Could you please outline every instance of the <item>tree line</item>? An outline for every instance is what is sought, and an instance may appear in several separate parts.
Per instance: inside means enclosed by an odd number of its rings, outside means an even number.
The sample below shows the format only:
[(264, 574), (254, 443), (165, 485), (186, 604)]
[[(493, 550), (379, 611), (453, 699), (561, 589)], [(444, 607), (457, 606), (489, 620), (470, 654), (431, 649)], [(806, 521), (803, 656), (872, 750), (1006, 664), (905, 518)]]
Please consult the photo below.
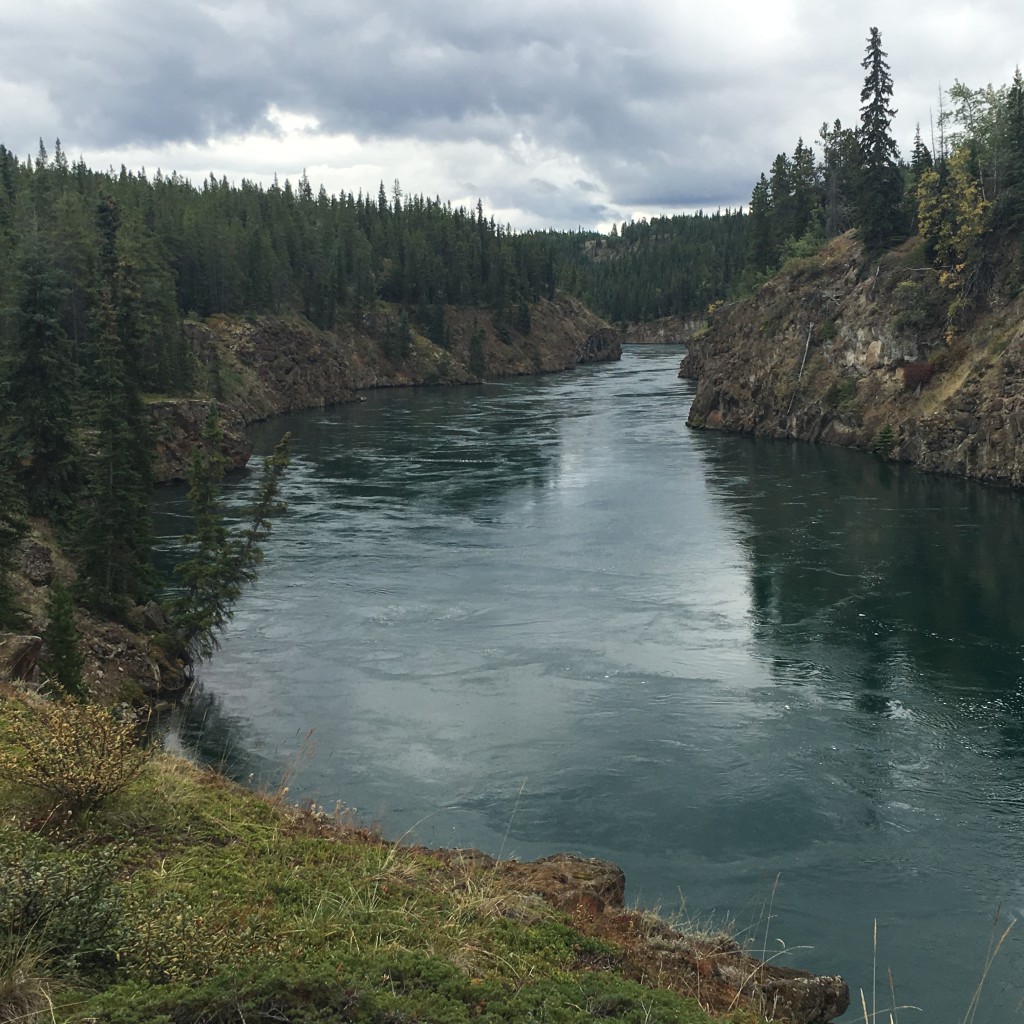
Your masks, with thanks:
[[(266, 188), (245, 180), (237, 187), (212, 176), (197, 186), (175, 174), (90, 170), (81, 159), (70, 163), (58, 140), (51, 157), (42, 141), (35, 159), (20, 159), (0, 144), (0, 629), (17, 621), (15, 604), (6, 573), (30, 517), (45, 517), (55, 525), (77, 565), (76, 600), (103, 615), (125, 621), (130, 609), (155, 596), (161, 588), (151, 561), (152, 447), (145, 404), (149, 395), (189, 394), (203, 383), (184, 320), (216, 314), (296, 314), (328, 330), (384, 301), (402, 308), (402, 324), (416, 323), (438, 345), (450, 343), (443, 310), (450, 305), (487, 306), (496, 325), (529, 331), (529, 302), (555, 294), (554, 247), (542, 234), (519, 234), (485, 216), (481, 202), (472, 210), (381, 186), (377, 195), (314, 193), (307, 177)], [(219, 567), (196, 567), (186, 588), (194, 598), (209, 591), (203, 572), (247, 578), (259, 550), (254, 540), (239, 547), (222, 536), (227, 552)], [(224, 609), (197, 609), (189, 626), (197, 654), (209, 649), (211, 633), (202, 621), (223, 622)], [(217, 477), (216, 459), (207, 451), (196, 473)], [(198, 548), (211, 551), (208, 532), (193, 539)], [(203, 485), (195, 473), (191, 487), (199, 494)], [(178, 604), (179, 623), (189, 618)]]
[(893, 78), (878, 28), (872, 26), (861, 65), (865, 73), (858, 124), (845, 126), (839, 119), (822, 124), (812, 145), (800, 137), (791, 153), (779, 153), (754, 185), (747, 211), (685, 215), (626, 224), (606, 236), (585, 232), (558, 236), (560, 283), (612, 320), (636, 322), (670, 314), (686, 316), (702, 312), (712, 302), (749, 293), (791, 258), (813, 255), (827, 240), (856, 228), (870, 257), (920, 231), (927, 239), (931, 252), (951, 273), (984, 231), (983, 224), (1019, 224), (1024, 204), (1021, 194), (1024, 102), (1019, 73), (1010, 87), (972, 89), (958, 82), (948, 92), (938, 118), (939, 143), (926, 146), (918, 127), (909, 159), (902, 158), (893, 134)]
[(558, 254), (559, 286), (579, 296), (589, 306), (613, 322), (636, 323), (671, 315), (688, 316), (729, 295), (744, 266), (747, 247), (748, 218), (741, 210), (712, 213), (659, 217), (615, 225), (607, 236), (592, 232), (561, 233), (553, 235)]

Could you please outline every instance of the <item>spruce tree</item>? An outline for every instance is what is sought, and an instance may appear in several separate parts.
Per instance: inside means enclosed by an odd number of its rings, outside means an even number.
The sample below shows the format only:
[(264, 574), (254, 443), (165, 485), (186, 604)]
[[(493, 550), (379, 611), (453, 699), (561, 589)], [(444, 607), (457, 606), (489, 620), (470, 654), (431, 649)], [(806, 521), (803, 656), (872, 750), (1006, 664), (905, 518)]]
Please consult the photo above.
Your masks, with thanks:
[(1024, 78), (1018, 65), (1006, 97), (1005, 132), (1005, 142), (1007, 153), (1007, 161), (1004, 190), (1000, 197), (999, 211), (1015, 228), (1024, 222)]
[(749, 219), (750, 223), (749, 238), (746, 258), (749, 265), (758, 273), (764, 273), (775, 265), (775, 248), (773, 242), (772, 215), (772, 194), (767, 177), (763, 172), (753, 190), (749, 206)]
[(244, 510), (244, 526), (238, 533), (232, 549), (236, 572), (243, 582), (255, 582), (257, 575), (256, 570), (264, 559), (263, 545), (271, 532), (273, 519), (286, 510), (286, 505), (279, 498), (282, 477), (291, 460), (290, 433), (286, 433), (276, 447), (273, 453), (264, 460), (260, 482), (254, 500)]
[(226, 462), (221, 450), (223, 439), (216, 407), (211, 404), (201, 443), (195, 448), (189, 471), (189, 497), (194, 523), (194, 532), (183, 540), (191, 548), (191, 556), (175, 568), (183, 587), (171, 604), (170, 618), (184, 655), (193, 659), (209, 658), (219, 645), (218, 636), (233, 616), (233, 607), (240, 595), (243, 584), (255, 580), (257, 568), (263, 559), (263, 543), (271, 530), (271, 517), (280, 513), (285, 507), (278, 499), (281, 477), (290, 460), (290, 440), (287, 434), (264, 464), (262, 478), (254, 501), (245, 511), (246, 526), (236, 531), (229, 530), (220, 493)]
[(15, 627), (18, 610), (14, 591), (9, 577), (17, 545), (26, 528), (24, 501), (15, 473), (15, 457), (8, 438), (13, 406), (9, 399), (6, 382), (8, 375), (2, 349), (0, 349), (0, 493), (3, 497), (0, 501), (0, 630)]
[(217, 647), (217, 634), (229, 620), (229, 609), (240, 593), (241, 581), (231, 579), (231, 556), (228, 550), (229, 537), (220, 492), (226, 461), (221, 449), (223, 440), (216, 405), (211, 403), (200, 443), (194, 448), (188, 472), (189, 492), (188, 496), (193, 520), (193, 533), (184, 537), (183, 542), (191, 551), (190, 557), (175, 568), (183, 588), (173, 601), (170, 617), (183, 648), (192, 658), (209, 658)]
[(25, 495), (29, 514), (62, 514), (69, 508), (76, 483), (79, 452), (75, 433), (76, 377), (73, 348), (60, 320), (68, 293), (55, 266), (53, 250), (34, 228), (24, 238), (15, 258), (16, 298), (15, 323), (7, 368), (9, 393), (13, 401), (7, 440), (16, 460), (16, 475)]
[(902, 180), (898, 164), (898, 148), (889, 128), (897, 111), (892, 108), (893, 82), (878, 28), (872, 26), (862, 66), (867, 73), (861, 95), (861, 125), (859, 135), (860, 163), (856, 205), (862, 238), (869, 253), (878, 253), (903, 235), (901, 208)]
[(44, 635), (44, 652), (42, 667), (47, 676), (67, 695), (75, 699), (85, 701), (89, 696), (82, 675), (84, 661), (78, 646), (78, 634), (74, 619), (74, 605), (70, 593), (57, 576), (53, 578), (50, 588), (46, 608), (48, 623)]
[(856, 134), (852, 129), (843, 127), (838, 119), (830, 126), (824, 122), (819, 133), (819, 144), (822, 149), (822, 163), (824, 215), (824, 229), (826, 237), (833, 237), (849, 229), (852, 225), (852, 205), (855, 199), (857, 174), (860, 161), (860, 150)]
[(152, 486), (152, 447), (143, 403), (126, 352), (129, 342), (120, 336), (109, 289), (103, 289), (94, 325), (95, 387), (90, 419), (95, 446), (88, 459), (85, 493), (77, 515), (77, 545), (81, 558), (82, 588), (90, 604), (105, 614), (122, 619), (130, 606), (151, 597), (157, 579), (150, 559), (153, 541), (150, 502)]

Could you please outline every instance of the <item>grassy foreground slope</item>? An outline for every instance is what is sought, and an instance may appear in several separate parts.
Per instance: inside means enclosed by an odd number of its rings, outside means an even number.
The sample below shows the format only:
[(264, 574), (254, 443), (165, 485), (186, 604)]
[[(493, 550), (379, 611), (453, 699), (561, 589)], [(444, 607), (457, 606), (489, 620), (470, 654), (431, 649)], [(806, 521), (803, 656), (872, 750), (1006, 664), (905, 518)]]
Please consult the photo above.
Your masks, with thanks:
[(40, 700), (6, 687), (0, 697), (0, 1021), (220, 1024), (344, 1022), (572, 1022), (599, 1019), (640, 1022), (752, 1024), (769, 1018), (814, 1024), (834, 1019), (850, 1004), (847, 988), (840, 978), (821, 978), (754, 960), (727, 935), (683, 935), (654, 915), (623, 908), (623, 874), (614, 864), (562, 854), (529, 863), (498, 861), (475, 850), (429, 850), (390, 843), (316, 807), (295, 808), (280, 794), (257, 794), (183, 760), (136, 746), (136, 727), (101, 707)]
[[(557, 907), (539, 891), (531, 866), (501, 862), (473, 853), (401, 847), (312, 809), (299, 810), (168, 755), (136, 756), (127, 747), (128, 727), (111, 726), (97, 708), (83, 730), (80, 708), (43, 710), (7, 693), (0, 710), (0, 1020), (140, 1022), (334, 1022), (589, 1021), (596, 1019), (701, 1023), (711, 1020), (699, 1004), (724, 998), (711, 970), (716, 946), (704, 944), (709, 969), (693, 973), (691, 998), (659, 986), (621, 938), (631, 930), (661, 935), (666, 950), (674, 932), (642, 915), (610, 910), (593, 892)], [(758, 1020), (743, 996), (718, 1018), (738, 1024)], [(115, 777), (127, 758), (137, 760), (123, 780)], [(628, 917), (628, 925), (611, 926), (615, 915)], [(556, 863), (552, 876), (565, 878), (564, 866)]]

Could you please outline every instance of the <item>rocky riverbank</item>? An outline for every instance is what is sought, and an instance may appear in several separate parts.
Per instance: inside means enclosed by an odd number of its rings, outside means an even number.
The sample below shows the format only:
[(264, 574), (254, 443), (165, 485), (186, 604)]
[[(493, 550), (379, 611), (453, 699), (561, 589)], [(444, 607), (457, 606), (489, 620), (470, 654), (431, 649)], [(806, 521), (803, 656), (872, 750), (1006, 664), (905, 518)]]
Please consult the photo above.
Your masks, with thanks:
[(679, 374), (699, 381), (687, 422), (693, 427), (736, 431), (763, 437), (818, 441), (868, 450), (933, 471), (1018, 487), (1024, 485), (1024, 300), (1018, 293), (1019, 253), (1009, 256), (970, 325), (947, 335), (945, 311), (948, 300), (915, 239), (875, 263), (868, 263), (852, 234), (833, 240), (819, 256), (790, 263), (751, 298), (717, 309), (706, 330), (692, 337)]
[(619, 359), (622, 335), (572, 297), (559, 295), (554, 301), (542, 300), (530, 307), (528, 332), (496, 320), (489, 309), (446, 308), (446, 345), (435, 344), (410, 325), (396, 308), (384, 307), (360, 315), (356, 321), (327, 332), (298, 317), (218, 317), (186, 323), (201, 369), (204, 398), (164, 399), (150, 403), (157, 452), (156, 479), (164, 481), (182, 478), (211, 400), (216, 399), (225, 421), (226, 453), (234, 466), (244, 465), (249, 453), (244, 438), (244, 426), (276, 414), (354, 400), (360, 390), (382, 387), (465, 384), (512, 376), (565, 370), (584, 363)]

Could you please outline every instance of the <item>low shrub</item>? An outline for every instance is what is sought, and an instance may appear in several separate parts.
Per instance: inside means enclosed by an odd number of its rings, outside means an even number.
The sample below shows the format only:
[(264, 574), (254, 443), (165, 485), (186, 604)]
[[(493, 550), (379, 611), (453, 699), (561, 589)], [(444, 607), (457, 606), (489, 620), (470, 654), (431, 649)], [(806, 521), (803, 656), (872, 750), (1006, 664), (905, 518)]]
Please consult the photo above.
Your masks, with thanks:
[(113, 712), (97, 705), (84, 705), (65, 700), (33, 702), (11, 700), (6, 703), (0, 725), (0, 779), (44, 792), (56, 807), (72, 813), (93, 809), (141, 775), (153, 751), (139, 746), (136, 727), (132, 723), (120, 720)]
[(0, 934), (3, 938), (0, 963), (7, 965), (0, 973), (12, 973), (37, 959), (63, 975), (84, 970), (96, 971), (114, 967), (123, 938), (121, 893), (115, 882), (116, 863), (110, 850), (76, 851), (52, 847), (10, 827), (0, 830)]
[(926, 385), (931, 379), (935, 371), (935, 366), (932, 362), (924, 361), (906, 363), (902, 366), (904, 390), (913, 391)]

